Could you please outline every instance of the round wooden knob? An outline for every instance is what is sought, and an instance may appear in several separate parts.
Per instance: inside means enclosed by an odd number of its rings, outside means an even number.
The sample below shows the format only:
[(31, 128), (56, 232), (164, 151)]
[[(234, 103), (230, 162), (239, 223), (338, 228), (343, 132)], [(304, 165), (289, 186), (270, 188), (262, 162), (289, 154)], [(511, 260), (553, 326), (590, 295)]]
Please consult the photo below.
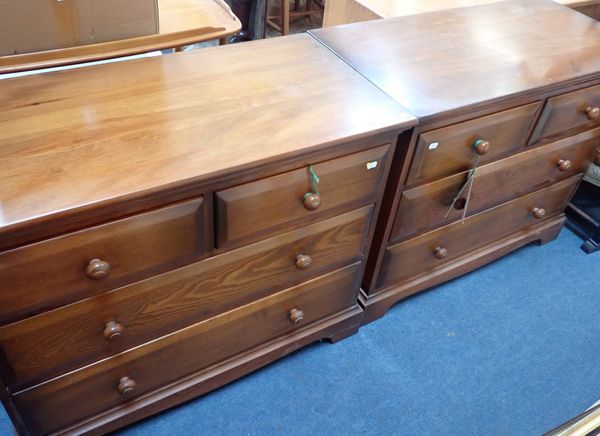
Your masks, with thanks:
[(295, 264), (298, 269), (302, 270), (307, 268), (311, 265), (312, 261), (312, 259), (309, 255), (299, 254), (300, 255), (296, 256), (296, 260)]
[(119, 381), (117, 389), (123, 395), (125, 395), (133, 393), (135, 389), (136, 385), (135, 381), (132, 379), (128, 377), (122, 377)]
[(292, 323), (297, 324), (303, 321), (304, 314), (303, 311), (294, 308), (294, 309), (291, 310), (289, 314), (289, 318)]
[(473, 143), (473, 148), (475, 149), (476, 153), (480, 155), (484, 155), (490, 151), (491, 145), (489, 141), (481, 139), (478, 140)]
[(303, 202), (304, 206), (307, 210), (312, 211), (318, 209), (321, 203), (321, 200), (320, 195), (312, 192), (308, 192), (304, 195)]
[(447, 257), (448, 256), (448, 252), (446, 248), (441, 247), (437, 247), (434, 252), (434, 254), (436, 258), (441, 260)]
[(545, 209), (535, 207), (532, 212), (533, 216), (537, 219), (541, 219), (541, 218), (545, 217), (546, 213)]
[(557, 165), (560, 171), (564, 172), (569, 170), (570, 168), (571, 170), (572, 164), (570, 160), (568, 160), (560, 159), (557, 163)]
[(590, 106), (585, 109), (586, 116), (588, 120), (592, 121), (596, 120), (600, 118), (600, 107), (594, 107)]
[(103, 334), (106, 339), (113, 339), (117, 338), (121, 336), (124, 330), (124, 326), (119, 323), (114, 321), (109, 321), (110, 322), (107, 322), (104, 331), (103, 329)]
[(96, 280), (100, 280), (104, 278), (109, 274), (110, 270), (110, 265), (106, 262), (99, 259), (92, 259), (89, 263), (86, 269), (86, 275), (90, 278)]

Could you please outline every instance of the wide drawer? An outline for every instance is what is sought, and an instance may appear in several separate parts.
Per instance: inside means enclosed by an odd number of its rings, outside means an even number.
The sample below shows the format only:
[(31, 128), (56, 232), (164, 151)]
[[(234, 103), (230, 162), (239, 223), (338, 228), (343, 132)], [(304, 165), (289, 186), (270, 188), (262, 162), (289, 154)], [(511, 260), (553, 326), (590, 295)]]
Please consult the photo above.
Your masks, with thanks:
[[(17, 406), (26, 413), (34, 433), (54, 431), (150, 392), (166, 384), (192, 374), (271, 339), (284, 335), (356, 304), (359, 279), (360, 262), (350, 266), (197, 324), (107, 359), (16, 394), (13, 398)], [(133, 391), (122, 393), (134, 384)]]
[(233, 251), (97, 296), (20, 321), (0, 328), (0, 346), (5, 362), (1, 371), (6, 384), (13, 387), (28, 385), (117, 353), (167, 333), (208, 318), (362, 258), (373, 206), (363, 208)]
[(579, 184), (582, 176), (576, 176), (551, 186), (519, 198), (468, 218), (464, 224), (458, 222), (390, 247), (386, 249), (378, 282), (379, 288), (403, 282), (441, 267), (476, 249), (483, 247), (499, 239), (538, 223), (545, 218), (555, 216), (563, 211)]
[(546, 138), (562, 136), (574, 131), (592, 128), (596, 126), (600, 125), (600, 85), (587, 88), (566, 94), (553, 97), (549, 99), (540, 118), (540, 121), (532, 137), (531, 142)]
[[(413, 160), (406, 184), (411, 185), (444, 177), (470, 169), (475, 159), (476, 155), (480, 153), (482, 163), (489, 162), (508, 155), (524, 148), (526, 144), (542, 103), (537, 102), (532, 104), (516, 108), (434, 130), (424, 132), (419, 135)], [(486, 141), (488, 146), (484, 149), (480, 148), (478, 153), (474, 146), (479, 141)]]
[(313, 169), (320, 181), (316, 186), (320, 197), (320, 206), (315, 202), (304, 204), (304, 195), (312, 189), (309, 167), (304, 167), (293, 171), (216, 192), (217, 238), (217, 245), (220, 249), (243, 241), (255, 240), (299, 224), (313, 222), (337, 210), (347, 210), (374, 202), (383, 188), (389, 144), (313, 165)]
[(91, 228), (0, 253), (0, 324), (91, 296), (107, 290), (190, 262), (203, 255), (206, 251), (204, 209), (202, 197), (192, 200)]
[[(600, 129), (594, 129), (563, 140), (530, 150), (505, 159), (481, 166), (477, 171), (467, 211), (470, 215), (554, 183), (559, 180), (584, 172), (591, 160), (593, 145), (597, 143)], [(466, 204), (467, 188), (451, 210), (452, 200), (467, 180), (467, 174), (464, 173), (404, 191), (400, 203), (390, 238), (390, 242), (406, 238), (457, 220), (461, 218)]]

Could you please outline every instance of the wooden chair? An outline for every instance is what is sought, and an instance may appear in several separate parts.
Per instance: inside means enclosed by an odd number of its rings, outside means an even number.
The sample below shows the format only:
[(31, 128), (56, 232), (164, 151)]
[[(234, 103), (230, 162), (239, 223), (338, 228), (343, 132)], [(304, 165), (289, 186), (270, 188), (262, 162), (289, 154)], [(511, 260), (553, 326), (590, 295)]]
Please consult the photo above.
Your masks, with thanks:
[(267, 0), (266, 24), (278, 31), (283, 35), (288, 35), (289, 33), (291, 19), (298, 17), (304, 17), (314, 15), (322, 12), (324, 8), (324, 0), (306, 0), (304, 8), (301, 7), (301, 0), (294, 0), (294, 5), (293, 10), (290, 11), (290, 4), (291, 0), (281, 0), (281, 4), (279, 14), (275, 15), (269, 15), (270, 12)]

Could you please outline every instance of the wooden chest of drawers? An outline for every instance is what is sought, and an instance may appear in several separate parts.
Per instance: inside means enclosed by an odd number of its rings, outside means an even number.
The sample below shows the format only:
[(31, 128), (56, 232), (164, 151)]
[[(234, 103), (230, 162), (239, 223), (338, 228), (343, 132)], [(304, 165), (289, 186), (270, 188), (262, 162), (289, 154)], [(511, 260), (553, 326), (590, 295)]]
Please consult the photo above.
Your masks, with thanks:
[(316, 38), (419, 118), (419, 126), (399, 141), (366, 272), (361, 295), (366, 323), (383, 315), (391, 305), (408, 296), (465, 273), (532, 241), (546, 242), (558, 235), (564, 221), (564, 210), (589, 165), (594, 146), (600, 144), (600, 23), (547, 0), (535, 0), (526, 2), (513, 1), (323, 29), (312, 32)]
[(0, 333), (2, 400), (19, 431), (25, 434), (103, 433), (218, 387), (316, 339), (336, 341), (357, 331), (363, 316), (357, 297), (398, 134), (417, 123), (415, 118), (307, 34), (242, 46), (204, 50), (194, 53), (2, 81), (0, 120), (0, 196)]
[(565, 206), (577, 187), (600, 139), (600, 25), (549, 0), (515, 1), (334, 28), (303, 35), (170, 56), (2, 81), (0, 128), (0, 398), (22, 434), (103, 433), (212, 390), (313, 341), (343, 339), (405, 297), (476, 268), (530, 242), (552, 240), (562, 228)]

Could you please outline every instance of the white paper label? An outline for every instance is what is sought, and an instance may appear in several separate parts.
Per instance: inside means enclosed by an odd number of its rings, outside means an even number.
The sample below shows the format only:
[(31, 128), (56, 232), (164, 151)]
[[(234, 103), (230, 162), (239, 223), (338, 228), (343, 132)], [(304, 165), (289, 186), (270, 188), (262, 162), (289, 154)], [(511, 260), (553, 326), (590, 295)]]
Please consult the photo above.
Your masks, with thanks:
[(433, 142), (429, 144), (429, 150), (434, 150), (438, 148), (439, 144), (439, 142)]
[(373, 162), (368, 162), (366, 165), (367, 170), (369, 170), (373, 169), (377, 167), (378, 163), (377, 161), (371, 161)]

